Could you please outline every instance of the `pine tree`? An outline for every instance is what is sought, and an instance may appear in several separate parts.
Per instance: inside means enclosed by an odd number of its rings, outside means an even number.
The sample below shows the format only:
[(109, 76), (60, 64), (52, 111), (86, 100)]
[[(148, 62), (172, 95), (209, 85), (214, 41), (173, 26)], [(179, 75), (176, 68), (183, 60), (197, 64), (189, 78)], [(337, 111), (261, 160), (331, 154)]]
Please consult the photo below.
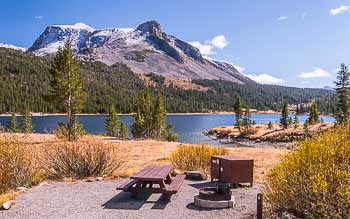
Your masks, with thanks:
[(253, 122), (251, 118), (251, 114), (250, 109), (249, 107), (246, 107), (245, 110), (242, 121), (242, 124), (245, 130), (249, 130), (250, 129)]
[(243, 105), (242, 100), (240, 96), (237, 96), (236, 99), (234, 106), (235, 116), (235, 124), (238, 128), (240, 132), (241, 130), (242, 123), (243, 109)]
[(269, 121), (268, 125), (268, 129), (272, 130), (271, 129), (273, 128), (273, 125), (271, 121)]
[(155, 103), (153, 107), (152, 114), (152, 132), (151, 137), (157, 139), (161, 139), (162, 137), (162, 132), (166, 127), (166, 112), (162, 94), (159, 92), (158, 91), (157, 97)]
[(335, 118), (336, 116), (337, 123), (341, 123), (341, 124), (346, 122), (349, 121), (350, 115), (350, 74), (348, 68), (345, 64), (341, 64), (340, 71), (338, 72), (337, 81), (335, 82), (336, 88), (337, 100), (336, 109), (336, 113)]
[(318, 108), (316, 103), (313, 103), (311, 107), (310, 114), (309, 113), (308, 123), (312, 125), (316, 124), (320, 122)]
[(175, 135), (171, 130), (173, 126), (172, 124), (166, 125), (166, 112), (164, 102), (161, 93), (158, 94), (154, 101), (154, 99), (149, 91), (143, 91), (139, 93), (136, 101), (135, 106), (134, 122), (131, 128), (132, 133), (134, 137), (139, 138), (139, 137), (150, 138), (165, 140), (173, 139)]
[(33, 132), (33, 128), (32, 119), (31, 115), (28, 109), (28, 107), (25, 107), (24, 112), (22, 114), (22, 118), (21, 123), (22, 131), (25, 133), (31, 133)]
[(19, 132), (19, 129), (18, 128), (16, 115), (15, 113), (11, 113), (11, 116), (7, 126), (7, 130), (10, 132), (15, 133)]
[(54, 100), (58, 102), (63, 105), (67, 114), (67, 122), (68, 140), (76, 140), (76, 136), (74, 136), (73, 129), (73, 118), (75, 114), (79, 113), (83, 106), (86, 94), (83, 90), (83, 85), (82, 81), (80, 77), (79, 68), (77, 60), (73, 57), (73, 53), (70, 42), (68, 40), (65, 44), (64, 48), (59, 48), (54, 59), (50, 71), (52, 78), (50, 82), (51, 88), (51, 94), (47, 97), (51, 100)]
[(107, 118), (105, 123), (106, 125), (106, 132), (108, 136), (116, 137), (120, 137), (121, 133), (121, 125), (117, 114), (115, 108), (113, 104), (110, 108), (108, 118)]
[(128, 133), (128, 129), (125, 123), (123, 122), (121, 122), (120, 128), (121, 138), (126, 139), (127, 139), (129, 134)]
[(297, 104), (296, 109), (296, 115), (300, 115), (300, 109), (299, 104)]
[(288, 128), (288, 120), (289, 116), (288, 107), (288, 103), (286, 102), (284, 102), (282, 110), (282, 114), (280, 120), (280, 122), (284, 129)]
[(293, 122), (295, 130), (297, 127), (298, 129), (299, 123), (298, 115), (296, 114), (294, 114), (294, 117)]
[(134, 137), (138, 138), (143, 137), (141, 138), (146, 138), (150, 137), (150, 134), (152, 122), (152, 100), (151, 93), (148, 91), (142, 91), (138, 94), (137, 99), (135, 104), (135, 108), (134, 121), (131, 130)]

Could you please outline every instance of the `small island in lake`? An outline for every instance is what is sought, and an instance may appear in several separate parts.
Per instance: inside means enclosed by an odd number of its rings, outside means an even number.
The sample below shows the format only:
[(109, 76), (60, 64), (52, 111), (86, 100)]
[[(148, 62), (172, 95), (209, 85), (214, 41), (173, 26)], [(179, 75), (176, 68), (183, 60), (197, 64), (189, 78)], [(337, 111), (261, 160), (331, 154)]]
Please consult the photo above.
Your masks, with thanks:
[(240, 132), (237, 126), (225, 126), (215, 127), (204, 133), (206, 135), (214, 139), (221, 139), (223, 143), (242, 142), (249, 140), (255, 141), (257, 142), (266, 141), (270, 143), (275, 142), (291, 142), (303, 139), (309, 135), (313, 135), (317, 133), (328, 129), (334, 127), (334, 122), (324, 122), (326, 123), (321, 123), (310, 125), (305, 130), (304, 123), (300, 123), (297, 127), (291, 126), (285, 129), (278, 123), (272, 123), (272, 127), (269, 127), (269, 124), (256, 124), (251, 127), (249, 133), (243, 134)]

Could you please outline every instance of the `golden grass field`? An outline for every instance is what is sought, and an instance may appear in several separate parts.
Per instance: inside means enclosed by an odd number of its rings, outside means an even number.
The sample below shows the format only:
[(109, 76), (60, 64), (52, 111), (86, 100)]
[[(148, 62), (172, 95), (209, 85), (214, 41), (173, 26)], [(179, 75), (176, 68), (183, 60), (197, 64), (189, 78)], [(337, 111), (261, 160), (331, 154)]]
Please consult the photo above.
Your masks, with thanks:
[[(125, 160), (126, 162), (123, 168), (112, 175), (115, 177), (127, 177), (138, 171), (147, 165), (154, 164), (169, 163), (169, 155), (182, 143), (176, 142), (169, 142), (150, 140), (116, 140), (110, 137), (98, 136), (91, 136), (91, 135), (86, 138), (98, 138), (111, 144), (116, 146)], [(288, 153), (288, 149), (268, 148), (232, 147), (227, 147), (229, 154), (232, 155), (246, 157), (254, 159), (255, 164), (254, 167), (254, 180), (257, 182), (262, 182), (268, 170), (278, 162), (284, 154)], [(52, 144), (57, 143), (58, 139), (52, 134), (11, 134), (11, 138), (21, 142), (35, 151), (41, 152), (43, 148)], [(8, 139), (10, 134), (0, 134), (0, 140), (6, 138)]]

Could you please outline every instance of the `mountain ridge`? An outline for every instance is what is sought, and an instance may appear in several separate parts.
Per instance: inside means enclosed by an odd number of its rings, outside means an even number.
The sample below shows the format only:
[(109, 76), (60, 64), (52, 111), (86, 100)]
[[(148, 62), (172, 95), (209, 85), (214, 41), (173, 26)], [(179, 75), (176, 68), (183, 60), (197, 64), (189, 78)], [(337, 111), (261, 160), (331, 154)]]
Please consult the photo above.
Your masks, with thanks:
[(162, 31), (161, 25), (156, 21), (148, 21), (139, 25), (135, 28), (117, 28), (95, 29), (83, 23), (77, 23), (73, 25), (49, 25), (26, 52), (39, 56), (48, 56), (54, 54), (60, 46), (62, 47), (67, 40), (71, 41), (73, 50), (81, 60), (99, 61), (111, 66), (116, 63), (123, 63), (136, 73), (141, 74), (146, 74), (153, 73), (171, 78), (186, 79), (190, 80), (197, 79), (203, 79), (224, 80), (242, 84), (247, 83), (256, 83), (241, 73), (232, 65), (223, 62), (210, 60), (203, 57), (199, 50), (188, 43)]

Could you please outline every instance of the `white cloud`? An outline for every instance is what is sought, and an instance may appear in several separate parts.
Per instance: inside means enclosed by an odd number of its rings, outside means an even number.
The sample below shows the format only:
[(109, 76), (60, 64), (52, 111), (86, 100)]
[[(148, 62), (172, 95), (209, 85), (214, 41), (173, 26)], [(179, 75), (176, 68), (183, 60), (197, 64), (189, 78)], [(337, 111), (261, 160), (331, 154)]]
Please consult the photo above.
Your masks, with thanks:
[(224, 35), (218, 35), (209, 40), (205, 41), (205, 43), (202, 43), (198, 41), (187, 42), (191, 45), (199, 49), (202, 55), (207, 56), (215, 54), (215, 49), (222, 49), (226, 47), (229, 43), (229, 41), (227, 41)]
[(279, 21), (287, 20), (289, 18), (286, 16), (281, 16), (278, 18), (278, 22)]
[(209, 45), (203, 44), (198, 41), (192, 41), (194, 42), (189, 42), (189, 44), (199, 49), (199, 50), (201, 54), (206, 56), (215, 54), (216, 53), (212, 50), (214, 49), (212, 45)]
[(246, 74), (247, 77), (259, 83), (264, 84), (280, 84), (285, 82), (285, 80), (278, 78), (268, 74)]
[(318, 78), (329, 77), (332, 75), (327, 71), (326, 70), (319, 68), (315, 67), (314, 66), (313, 71), (307, 72), (303, 72), (299, 74), (299, 77), (304, 79), (313, 78)]
[(243, 73), (244, 72), (246, 68), (241, 66), (232, 64), (236, 70), (237, 70), (241, 73)]
[(343, 5), (337, 8), (335, 8), (330, 10), (330, 15), (334, 16), (337, 15), (348, 12), (350, 12), (350, 6), (347, 6)]
[(226, 39), (224, 35), (219, 35), (215, 36), (211, 41), (210, 39), (210, 43), (213, 47), (221, 49), (225, 48), (229, 43)]
[(38, 20), (44, 19), (43, 18), (43, 16), (35, 16), (34, 18)]

